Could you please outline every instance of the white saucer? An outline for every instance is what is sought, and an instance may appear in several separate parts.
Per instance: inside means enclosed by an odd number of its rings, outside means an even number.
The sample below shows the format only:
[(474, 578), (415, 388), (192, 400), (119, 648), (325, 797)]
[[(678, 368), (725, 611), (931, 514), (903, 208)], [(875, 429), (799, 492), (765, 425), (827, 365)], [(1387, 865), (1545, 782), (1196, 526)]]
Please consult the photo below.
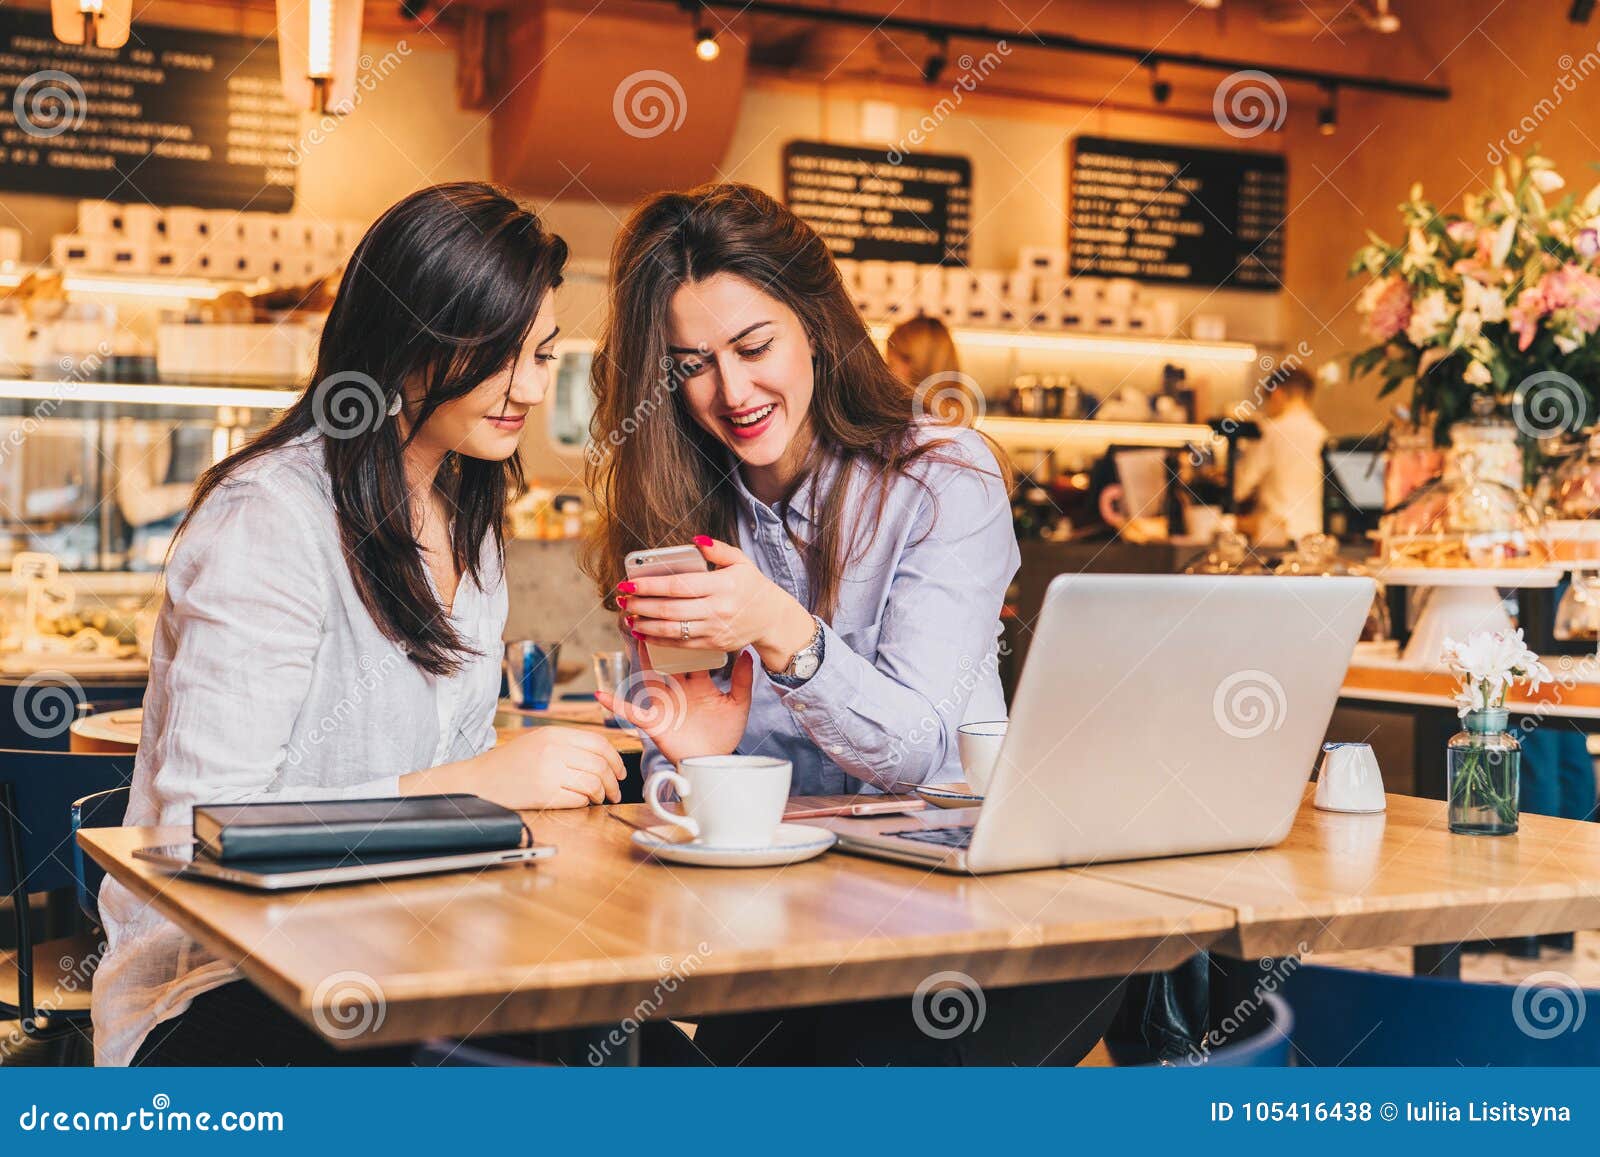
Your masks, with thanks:
[(665, 824), (634, 832), (631, 838), (634, 845), (659, 859), (692, 866), (727, 867), (764, 867), (797, 863), (817, 856), (834, 846), (838, 837), (831, 831), (803, 824), (787, 823), (779, 825), (769, 846), (746, 848), (709, 845), (690, 838), (682, 828)]
[(921, 785), (914, 789), (919, 796), (935, 807), (944, 808), (963, 808), (980, 806), (984, 801), (984, 796), (965, 791), (960, 791), (937, 785)]

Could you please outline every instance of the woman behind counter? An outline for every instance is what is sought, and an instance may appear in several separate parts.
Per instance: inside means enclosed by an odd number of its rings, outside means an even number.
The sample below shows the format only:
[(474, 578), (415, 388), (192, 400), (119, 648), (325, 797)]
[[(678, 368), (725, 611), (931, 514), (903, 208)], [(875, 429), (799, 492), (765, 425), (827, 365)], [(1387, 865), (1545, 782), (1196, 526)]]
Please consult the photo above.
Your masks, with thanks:
[[(614, 250), (610, 328), (598, 352), (594, 445), (611, 447), (591, 481), (606, 518), (587, 562), (608, 597), (614, 593), (637, 638), (738, 654), (725, 690), (709, 673), (680, 677), (687, 710), (645, 713), (602, 697), (648, 733), (646, 769), (700, 754), (764, 754), (792, 761), (797, 795), (905, 790), (907, 784), (960, 779), (955, 730), (962, 722), (1005, 718), (996, 663), (1002, 599), (1019, 562), (1005, 474), (985, 440), (972, 430), (941, 426), (916, 414), (916, 391), (893, 373), (873, 345), (819, 236), (757, 188), (724, 184), (650, 198), (632, 215)], [(987, 994), (990, 1031), (941, 1042), (918, 1030), (909, 999), (863, 1002), (818, 1009), (707, 1018), (694, 1036), (694, 1051), (720, 1064), (1074, 1063), (1088, 1052), (1114, 1008), (1117, 981), (1093, 981), (995, 990)], [(625, 553), (694, 540), (715, 569), (704, 574), (623, 581)]]
[[(570, 729), (542, 729), (495, 748), (501, 637), (507, 613), (501, 535), (507, 495), (522, 482), (516, 452), (525, 418), (548, 390), (556, 331), (553, 304), (567, 249), (528, 211), (486, 184), (462, 183), (421, 190), (391, 208), (356, 249), (323, 331), (313, 386), (260, 438), (205, 473), (169, 558), (127, 824), (184, 825), (196, 803), (470, 792), (515, 808), (572, 807), (618, 799), (622, 764), (608, 741)], [(100, 897), (110, 947), (95, 977), (93, 1015), (99, 1064), (405, 1064), (408, 1049), (340, 1053), (113, 880)]]

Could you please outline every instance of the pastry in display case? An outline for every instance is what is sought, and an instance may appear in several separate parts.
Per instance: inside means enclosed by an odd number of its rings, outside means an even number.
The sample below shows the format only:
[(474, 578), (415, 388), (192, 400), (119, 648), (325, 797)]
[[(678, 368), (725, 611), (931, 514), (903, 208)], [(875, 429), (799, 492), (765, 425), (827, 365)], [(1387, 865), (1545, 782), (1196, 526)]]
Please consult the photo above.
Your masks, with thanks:
[(1590, 430), (1584, 450), (1568, 459), (1557, 471), (1551, 483), (1547, 533), (1555, 559), (1565, 562), (1593, 562), (1595, 569), (1600, 570), (1600, 430)]
[(1442, 477), (1417, 489), (1380, 520), (1382, 560), (1387, 568), (1463, 568), (1542, 567), (1551, 560), (1541, 515), (1523, 492), (1480, 472), (1474, 451), (1451, 453)]

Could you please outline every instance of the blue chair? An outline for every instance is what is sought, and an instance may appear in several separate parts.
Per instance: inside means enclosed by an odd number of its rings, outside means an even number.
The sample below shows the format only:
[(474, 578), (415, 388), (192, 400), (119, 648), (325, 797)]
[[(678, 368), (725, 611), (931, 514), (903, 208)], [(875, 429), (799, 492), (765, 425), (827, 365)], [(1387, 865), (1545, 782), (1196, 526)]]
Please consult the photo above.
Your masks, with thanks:
[[(1289, 1004), (1276, 994), (1262, 992), (1259, 1004), (1249, 1012), (1230, 1040), (1185, 1060), (1168, 1062), (1165, 1067), (1286, 1067), (1290, 1064), (1291, 1037), (1296, 1031), (1296, 1021)], [(1247, 1028), (1245, 1035), (1238, 1035)]]
[(17, 950), (0, 953), (0, 1019), (17, 1019), (27, 1035), (40, 1037), (88, 1020), (92, 973), (104, 948), (97, 937), (76, 936), (35, 943), (29, 917), (29, 895), (77, 888), (73, 851), (72, 809), (74, 802), (88, 795), (129, 785), (134, 765), (134, 755), (0, 750), (0, 888), (12, 899)]
[(1474, 983), (1424, 976), (1391, 975), (1338, 968), (1305, 965), (1290, 976), (1283, 990), (1295, 1013), (1294, 1052), (1297, 1066), (1589, 1066), (1600, 1064), (1600, 991), (1576, 988)]
[(412, 1063), (418, 1067), (537, 1067), (539, 1062), (502, 1053), (463, 1041), (449, 1038), (437, 1038), (420, 1043), (413, 1052)]
[(78, 832), (85, 828), (119, 827), (123, 825), (131, 794), (130, 788), (120, 787), (86, 796), (74, 802), (71, 811), (72, 851), (77, 900), (80, 909), (95, 927), (99, 925), (98, 893), (106, 874), (93, 859), (86, 854), (77, 839)]

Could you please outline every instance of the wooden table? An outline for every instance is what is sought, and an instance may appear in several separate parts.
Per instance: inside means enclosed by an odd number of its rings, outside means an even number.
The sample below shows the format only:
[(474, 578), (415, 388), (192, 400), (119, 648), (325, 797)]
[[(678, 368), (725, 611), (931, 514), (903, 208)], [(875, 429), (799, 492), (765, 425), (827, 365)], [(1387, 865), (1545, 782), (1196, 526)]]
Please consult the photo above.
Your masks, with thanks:
[[(69, 739), (71, 751), (94, 752), (130, 752), (138, 749), (142, 724), (142, 707), (125, 710), (92, 714), (71, 723)], [(499, 741), (504, 742), (531, 727), (554, 725), (569, 726), (603, 735), (621, 755), (638, 754), (644, 750), (638, 737), (630, 732), (605, 726), (599, 721), (598, 704), (594, 708), (592, 720), (570, 711), (564, 713), (520, 711), (503, 707), (495, 716), (495, 726)]]
[(340, 1047), (479, 1033), (613, 1024), (628, 1016), (677, 1017), (908, 994), (935, 972), (958, 969), (988, 987), (1169, 969), (1214, 942), (1234, 925), (1228, 908), (1064, 869), (967, 879), (833, 852), (791, 867), (747, 870), (683, 868), (652, 863), (630, 845), (632, 830), (607, 812), (649, 820), (642, 806), (622, 805), (532, 815), (536, 835), (561, 849), (540, 865), (269, 896), (170, 877), (130, 857), (140, 846), (188, 839), (181, 829), (99, 829), (80, 832), (80, 843), (105, 869), (315, 1029), (338, 1024), (328, 1013), (342, 995), (381, 994), (382, 1020), (354, 1041), (324, 1033)]
[(131, 708), (122, 710), (94, 713), (74, 720), (69, 729), (69, 749), (74, 752), (94, 752), (127, 753), (136, 751), (139, 745), (142, 725), (142, 708)]
[(1322, 812), (1309, 805), (1310, 790), (1289, 836), (1276, 849), (1098, 865), (1084, 870), (1096, 878), (1226, 907), (1235, 914), (1235, 926), (1216, 943), (1217, 950), (1245, 959), (1381, 946), (1457, 944), (1461, 941), (1600, 927), (1600, 824), (1524, 814), (1517, 834), (1506, 837), (1462, 836), (1448, 832), (1444, 802), (1389, 794), (1386, 814), (1356, 815)]

